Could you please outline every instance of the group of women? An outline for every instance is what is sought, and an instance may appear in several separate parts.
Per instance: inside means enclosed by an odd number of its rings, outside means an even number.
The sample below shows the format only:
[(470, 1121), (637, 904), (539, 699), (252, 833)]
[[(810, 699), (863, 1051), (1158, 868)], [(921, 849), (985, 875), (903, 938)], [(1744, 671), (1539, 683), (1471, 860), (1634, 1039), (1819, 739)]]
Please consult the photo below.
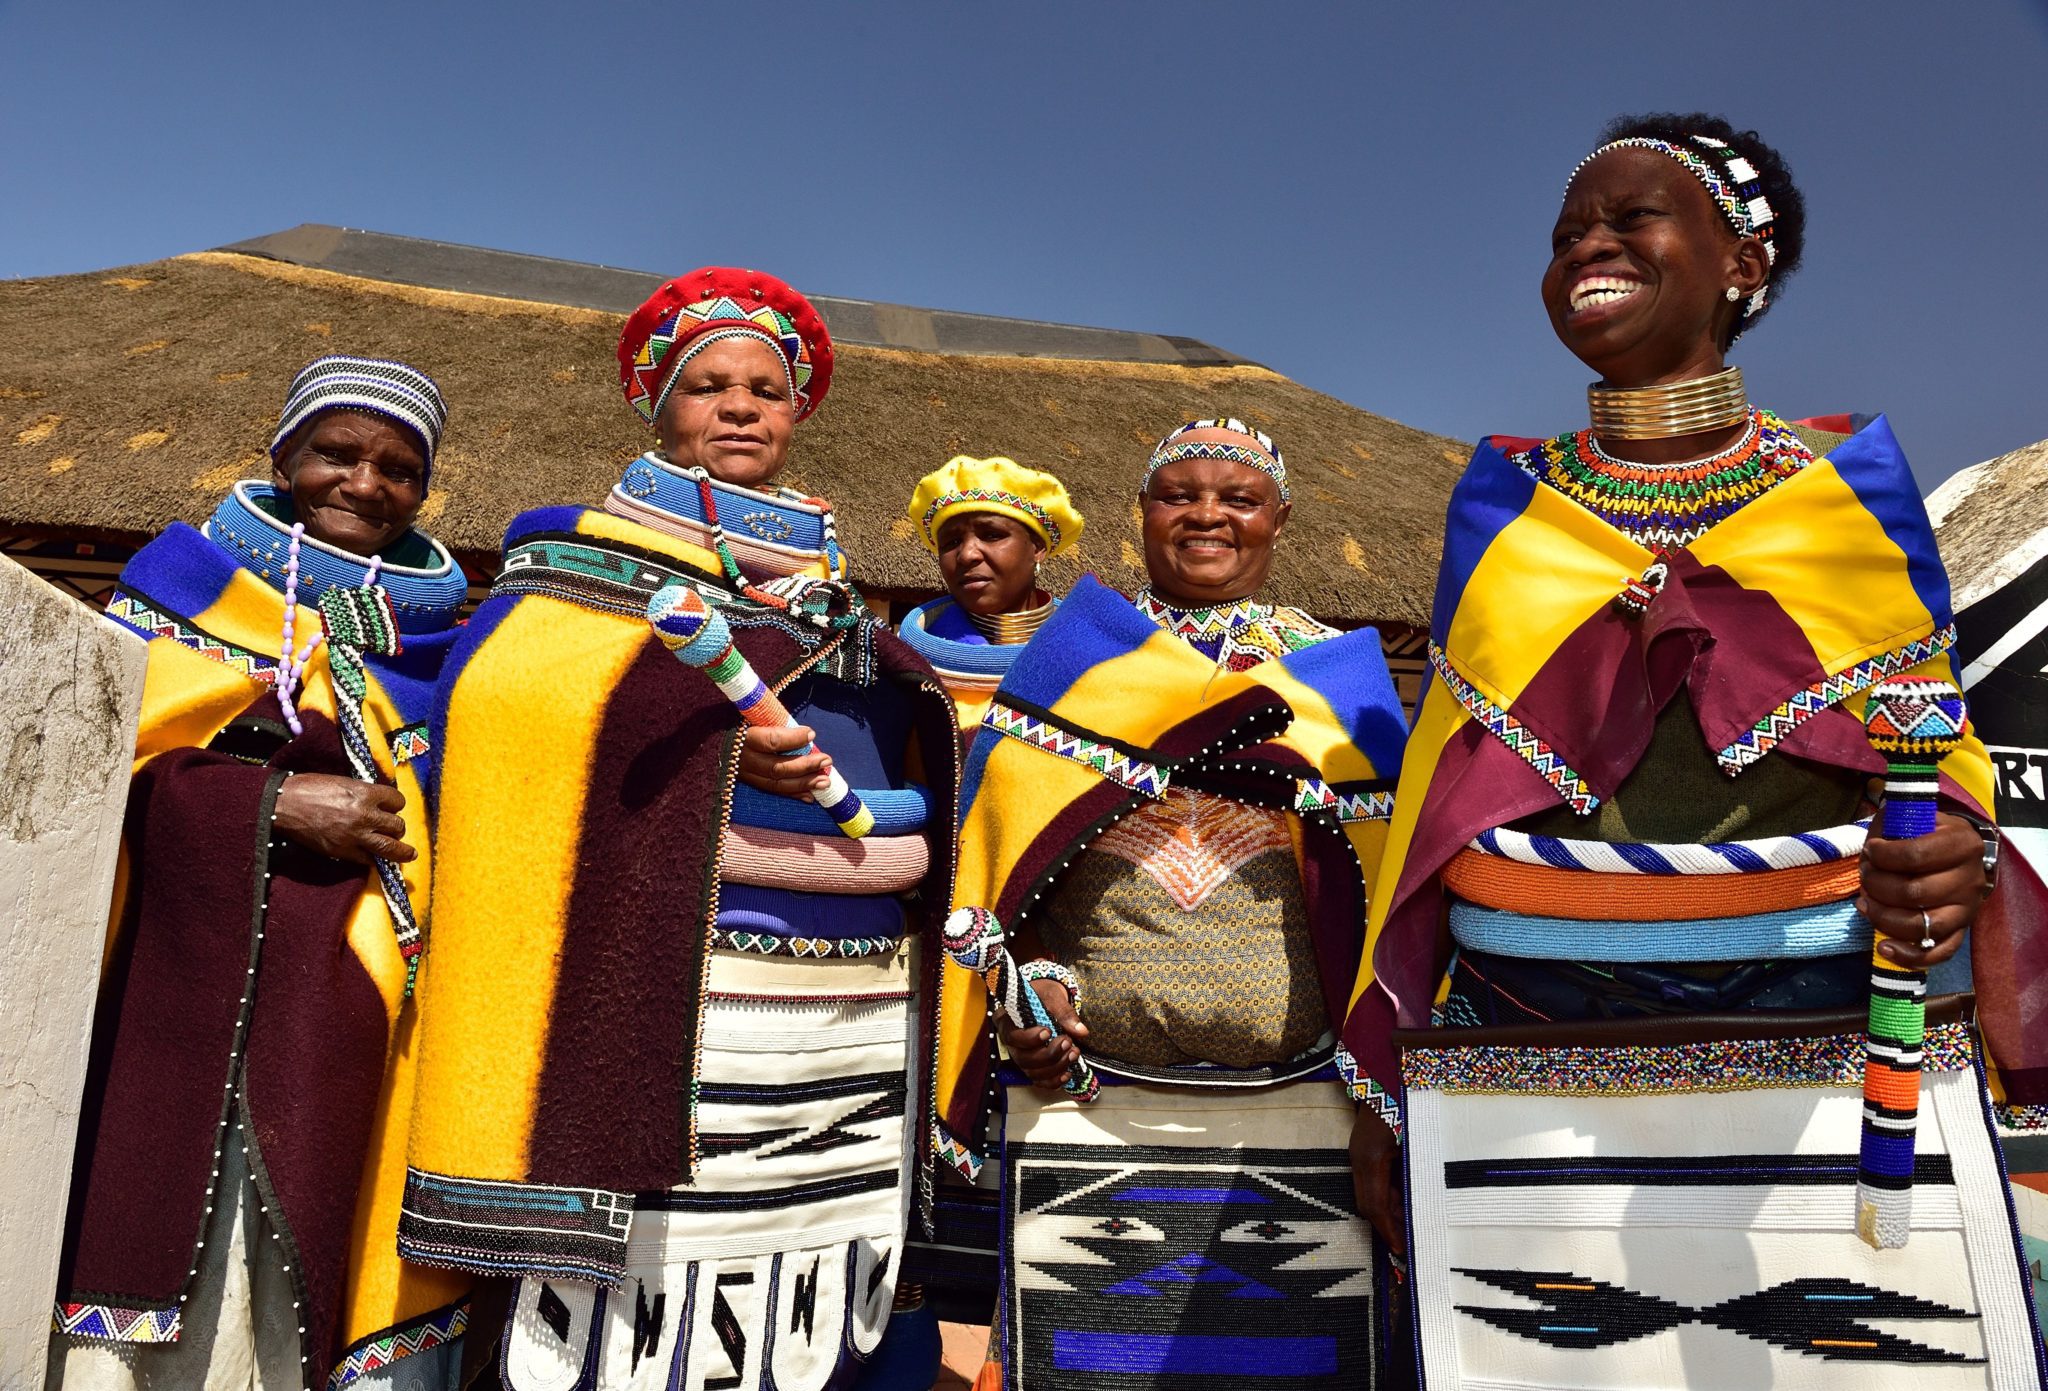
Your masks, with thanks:
[[(1092, 578), (1054, 597), (1038, 574), (1084, 524), (1058, 479), (1006, 458), (956, 458), (921, 480), (907, 512), (947, 591), (889, 628), (854, 591), (830, 506), (774, 482), (833, 376), (830, 334), (805, 297), (767, 274), (709, 267), (662, 285), (621, 332), (621, 388), (655, 438), (596, 505), (542, 507), (514, 521), (491, 595), (463, 622), (460, 569), (414, 524), (448, 411), (425, 373), (382, 359), (323, 357), (296, 379), (271, 443), (272, 480), (238, 484), (203, 530), (174, 526), (133, 560), (108, 611), (149, 643), (148, 682), (50, 1356), (52, 1387), (928, 1387), (937, 1357), (916, 1284), (946, 1278), (947, 1212), (996, 1209), (1002, 1273), (984, 1382), (992, 1388), (1403, 1384), (1442, 1292), (1409, 1293), (1407, 1253), (1441, 1214), (1403, 1204), (1404, 1031), (1598, 1023), (1864, 1006), (1872, 951), (1914, 973), (1954, 958), (1992, 884), (1988, 760), (1972, 738), (1941, 761), (1936, 828), (1911, 840), (1863, 834), (1882, 761), (1855, 715), (1881, 677), (1949, 674), (1946, 587), (1911, 477), (1883, 422), (1790, 422), (1750, 404), (1726, 355), (1800, 263), (1805, 214), (1781, 159), (1752, 134), (1696, 114), (1618, 122), (1569, 178), (1541, 291), (1559, 341), (1597, 374), (1590, 427), (1545, 440), (1484, 440), (1452, 499), (1423, 702), (1401, 708), (1373, 632), (1340, 633), (1263, 595), (1293, 501), (1279, 444), (1234, 418), (1185, 423), (1132, 466), (1148, 582), (1129, 597)], [(1547, 1384), (1618, 1385), (1596, 1328), (1508, 1330), (1593, 1360)], [(2045, 1078), (2037, 1039), (1991, 1039), (2009, 1103)], [(1979, 979), (2033, 971), (2018, 943), (1978, 942)], [(1811, 850), (1796, 869), (1751, 848), (1770, 840)], [(1765, 873), (1706, 873), (1749, 855)]]

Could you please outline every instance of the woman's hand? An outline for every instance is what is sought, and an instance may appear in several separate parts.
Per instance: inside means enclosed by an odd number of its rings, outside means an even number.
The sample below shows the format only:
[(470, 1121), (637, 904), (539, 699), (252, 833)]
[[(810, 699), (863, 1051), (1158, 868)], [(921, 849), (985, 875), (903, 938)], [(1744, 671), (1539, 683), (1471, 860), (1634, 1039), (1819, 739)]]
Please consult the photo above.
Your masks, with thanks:
[(1055, 980), (1046, 979), (1029, 982), (1062, 1032), (1057, 1037), (1041, 1025), (1015, 1029), (1005, 1019), (1001, 1026), (1002, 1042), (1010, 1057), (1037, 1086), (1056, 1089), (1080, 1055), (1075, 1039), (1088, 1037), (1088, 1031), (1077, 1015), (1066, 987)]
[[(1880, 935), (1879, 950), (1890, 960), (1909, 969), (1924, 969), (1954, 956), (1987, 893), (1982, 863), (1984, 848), (1980, 832), (1960, 816), (1939, 812), (1934, 832), (1910, 839), (1885, 839), (1873, 833), (1866, 842), (1860, 864), (1861, 892), (1856, 905)], [(1934, 938), (1935, 946), (1923, 949), (1919, 944), (1924, 937)]]
[(363, 864), (376, 857), (401, 864), (416, 859), (418, 851), (404, 842), (405, 824), (398, 814), (406, 803), (403, 795), (394, 787), (334, 775), (301, 773), (288, 776), (280, 788), (274, 805), (273, 824), (278, 832), (294, 843), (334, 859)]
[(1399, 1169), (1399, 1142), (1389, 1127), (1367, 1104), (1358, 1105), (1349, 1147), (1354, 1186), (1354, 1195), (1360, 1215), (1367, 1219), (1396, 1259), (1405, 1258), (1405, 1227)]
[(825, 771), (832, 765), (828, 756), (819, 751), (795, 758), (785, 756), (811, 742), (815, 735), (808, 728), (746, 726), (737, 772), (740, 780), (759, 790), (801, 800), (828, 786)]

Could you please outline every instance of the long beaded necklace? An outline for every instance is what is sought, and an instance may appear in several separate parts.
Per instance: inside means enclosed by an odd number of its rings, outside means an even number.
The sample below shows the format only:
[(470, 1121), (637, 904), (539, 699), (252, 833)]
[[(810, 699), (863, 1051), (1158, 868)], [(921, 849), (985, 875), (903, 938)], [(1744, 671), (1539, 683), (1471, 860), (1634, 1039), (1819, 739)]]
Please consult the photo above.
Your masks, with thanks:
[[(685, 470), (697, 485), (700, 503), (706, 523), (713, 533), (714, 547), (727, 583), (745, 597), (763, 605), (836, 629), (855, 627), (860, 620), (858, 599), (846, 612), (827, 616), (817, 609), (796, 607), (789, 599), (758, 586), (746, 579), (728, 545), (719, 519), (716, 499), (708, 472), (700, 465)], [(828, 572), (836, 575), (841, 572), (842, 564), (832, 512), (827, 507), (822, 513)], [(802, 499), (807, 503), (823, 507), (822, 499)]]
[[(317, 633), (300, 649), (294, 652), (300, 548), (305, 529), (303, 522), (295, 522), (290, 529), (285, 581), (280, 660), (275, 689), (285, 721), (295, 737), (303, 734), (303, 726), (293, 699), (293, 691), (303, 688), (303, 674), (313, 654), (323, 641), (324, 633)], [(364, 588), (375, 586), (381, 565), (381, 557), (372, 555), (369, 560)]]
[(1751, 410), (1748, 429), (1735, 444), (1709, 458), (1672, 464), (1644, 464), (1616, 459), (1602, 451), (1591, 429), (1555, 437), (1523, 456), (1536, 476), (1653, 552), (1667, 553), (1684, 548), (1715, 525), (1812, 462), (1813, 454), (1790, 426), (1772, 412)]

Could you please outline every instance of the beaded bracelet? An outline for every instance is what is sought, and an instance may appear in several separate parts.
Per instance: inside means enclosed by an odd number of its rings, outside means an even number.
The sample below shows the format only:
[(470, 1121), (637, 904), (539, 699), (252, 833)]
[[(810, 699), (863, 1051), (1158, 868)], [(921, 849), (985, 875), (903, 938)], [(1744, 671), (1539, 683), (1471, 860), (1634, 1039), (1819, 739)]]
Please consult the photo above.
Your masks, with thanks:
[(1080, 983), (1075, 973), (1066, 966), (1056, 961), (1045, 959), (1037, 959), (1022, 963), (1018, 969), (1019, 978), (1027, 983), (1043, 979), (1056, 981), (1068, 990), (1072, 1008), (1076, 1011), (1080, 1010), (1082, 994)]

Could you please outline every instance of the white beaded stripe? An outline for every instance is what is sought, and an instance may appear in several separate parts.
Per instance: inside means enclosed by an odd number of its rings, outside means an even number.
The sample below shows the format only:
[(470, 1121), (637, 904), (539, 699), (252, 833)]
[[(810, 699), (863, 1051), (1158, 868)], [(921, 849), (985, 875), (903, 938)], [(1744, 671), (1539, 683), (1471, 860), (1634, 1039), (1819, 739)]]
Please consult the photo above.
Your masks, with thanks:
[(1860, 853), (1867, 834), (1867, 822), (1798, 834), (1724, 843), (1676, 844), (1618, 843), (1536, 836), (1503, 828), (1486, 831), (1469, 843), (1476, 852), (1528, 864), (1605, 873), (1652, 875), (1706, 875), (1750, 873), (1812, 865), (1849, 858)]

